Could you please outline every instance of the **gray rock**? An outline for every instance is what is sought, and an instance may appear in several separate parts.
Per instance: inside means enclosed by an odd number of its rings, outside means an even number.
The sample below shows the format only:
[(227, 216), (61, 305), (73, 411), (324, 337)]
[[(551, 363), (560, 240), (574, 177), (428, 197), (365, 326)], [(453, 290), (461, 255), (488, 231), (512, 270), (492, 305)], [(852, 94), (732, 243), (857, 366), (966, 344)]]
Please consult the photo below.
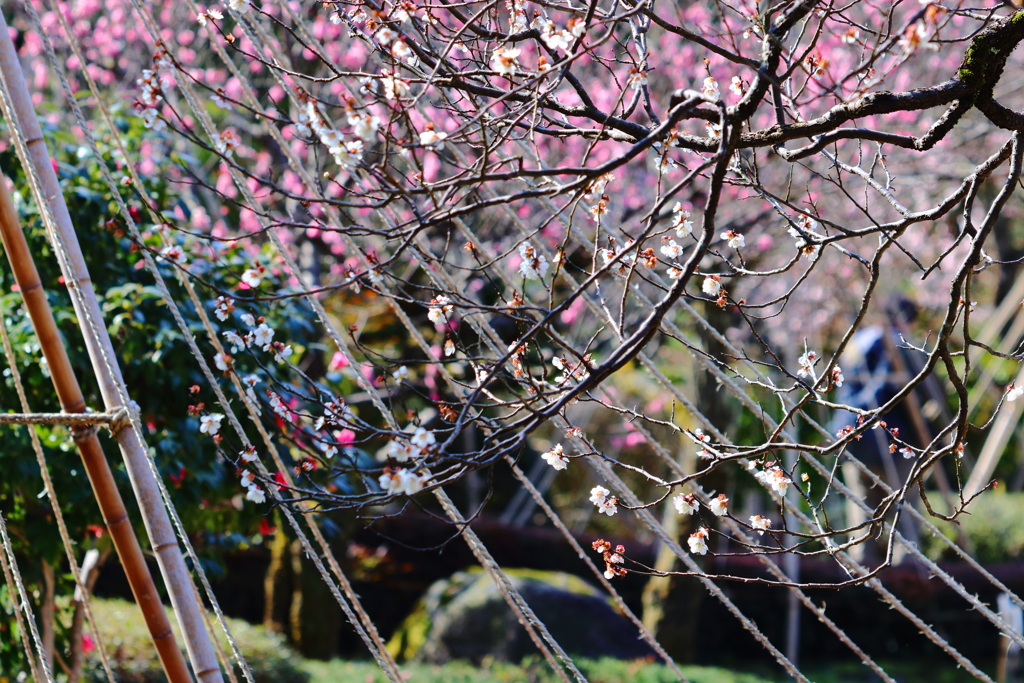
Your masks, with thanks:
[[(389, 643), (389, 650), (401, 658), (437, 663), (458, 659), (480, 663), (485, 657), (518, 663), (525, 657), (537, 654), (538, 650), (489, 576), (480, 570), (457, 573), (448, 579), (435, 582)], [(597, 589), (576, 576), (560, 572), (514, 569), (505, 571), (521, 594), (560, 645), (571, 655), (591, 658), (610, 657), (621, 659), (643, 658), (654, 654), (648, 645), (640, 639), (638, 629), (618, 613)]]

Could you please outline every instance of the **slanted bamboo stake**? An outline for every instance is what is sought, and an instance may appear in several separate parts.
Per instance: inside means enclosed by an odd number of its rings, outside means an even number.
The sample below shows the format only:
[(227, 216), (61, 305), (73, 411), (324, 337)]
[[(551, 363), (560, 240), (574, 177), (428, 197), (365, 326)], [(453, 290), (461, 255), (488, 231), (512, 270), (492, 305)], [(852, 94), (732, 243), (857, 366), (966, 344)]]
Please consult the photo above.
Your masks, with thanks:
[[(127, 409), (128, 395), (78, 241), (48, 153), (23, 74), (5, 20), (0, 15), (0, 73), (3, 77), (4, 95), (2, 102), (7, 120), (46, 221), (78, 318), (107, 412)], [(204, 683), (222, 683), (223, 679), (182, 554), (160, 495), (158, 482), (148, 463), (145, 444), (136, 419), (130, 417), (112, 428), (121, 450), (129, 477), (197, 678)]]
[[(174, 637), (155, 585), (97, 436), (96, 427), (91, 424), (75, 424), (72, 415), (66, 415), (95, 496), (137, 603), (141, 609), (163, 667), (171, 683), (191, 683), (192, 679)], [(85, 413), (86, 404), (58, 330), (4, 179), (0, 175), (0, 236), (45, 358), (64, 413)]]

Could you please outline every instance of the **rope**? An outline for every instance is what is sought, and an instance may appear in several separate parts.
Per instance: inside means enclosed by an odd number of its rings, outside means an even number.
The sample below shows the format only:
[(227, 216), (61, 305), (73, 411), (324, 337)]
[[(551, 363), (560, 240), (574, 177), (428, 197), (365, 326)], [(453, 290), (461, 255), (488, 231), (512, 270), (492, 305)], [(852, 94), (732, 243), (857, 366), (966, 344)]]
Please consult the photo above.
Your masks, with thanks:
[[(249, 445), (246, 436), (198, 347), (193, 336), (151, 255), (146, 251), (142, 251), (148, 269), (154, 276), (162, 296), (168, 304), (178, 326), (189, 345), (191, 351), (199, 362), (204, 374), (218, 396), (219, 401), (243, 440)], [(200, 562), (191, 545), (186, 533), (161, 479), (157, 477), (162, 495), (171, 513), (179, 537), (185, 545), (208, 598), (217, 616), (219, 624), (226, 635), (235, 658), (249, 682), (254, 683), (252, 673), (232, 635)], [(95, 156), (99, 160), (102, 172), (134, 237), (139, 240), (141, 236), (123, 201), (103, 158), (95, 144), (95, 140), (73, 95), (69, 95), (71, 88), (66, 85), (65, 92), (80, 126), (85, 133)], [(344, 611), (361, 636), (366, 640), (366, 634), (355, 620), (347, 603), (334, 586), (308, 541), (285, 505), (285, 513), (303, 545), (305, 552), (312, 559)], [(82, 72), (86, 77), (123, 154), (128, 158), (120, 139), (92, 79), (84, 68)], [(383, 662), (379, 651), (368, 641), (368, 645), (393, 683), (401, 683), (400, 675), (392, 659), (390, 666)], [(57, 13), (81, 65), (86, 65), (61, 12)], [(43, 34), (48, 48), (47, 52), (51, 59), (51, 64), (62, 75), (62, 84), (66, 84), (65, 74)], [(135, 174), (134, 167), (128, 166), (138, 189), (142, 191), (141, 179)], [(36, 14), (33, 18), (38, 31), (42, 31)], [(202, 306), (197, 303), (196, 308), (205, 318)], [(269, 472), (263, 467), (261, 474), (269, 478)], [(271, 446), (268, 451), (276, 455), (276, 449)], [(205, 319), (205, 323), (209, 333), (209, 320)], [(150, 458), (150, 466), (155, 470), (155, 465)], [(286, 472), (282, 462), (279, 469)], [(216, 340), (214, 333), (210, 338)]]
[[(0, 554), (0, 562), (7, 581), (17, 617), (17, 623), (24, 636), (26, 622), (38, 655), (37, 666), (43, 671), (45, 683), (54, 683), (54, 679), (46, 661), (45, 650), (40, 637), (26, 589), (21, 575), (18, 568), (12, 545), (9, 538), (4, 517), (0, 513), (0, 542), (2, 542), (4, 552)], [(32, 654), (25, 643), (27, 657), (33, 662)], [(34, 676), (38, 676), (35, 666), (32, 666)]]

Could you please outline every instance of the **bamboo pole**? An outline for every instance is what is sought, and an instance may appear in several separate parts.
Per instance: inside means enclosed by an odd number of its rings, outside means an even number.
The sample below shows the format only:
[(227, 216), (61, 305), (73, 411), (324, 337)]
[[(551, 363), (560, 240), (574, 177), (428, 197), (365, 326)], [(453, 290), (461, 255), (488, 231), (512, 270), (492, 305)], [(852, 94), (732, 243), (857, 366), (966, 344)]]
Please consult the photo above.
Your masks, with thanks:
[[(46, 205), (52, 218), (56, 250), (64, 249), (60, 264), (74, 306), (107, 412), (127, 410), (127, 390), (104, 321), (66, 204), (46, 147), (19, 61), (4, 18), (0, 13), (0, 68), (12, 111), (3, 112), (15, 134), (19, 126), (28, 149), (21, 163), (32, 167), (39, 183), (37, 200)], [(194, 590), (167, 511), (161, 498), (159, 484), (149, 462), (144, 439), (135, 420), (126, 420), (113, 431), (118, 442), (135, 495), (196, 676), (203, 683), (223, 683), (220, 668), (203, 620), (201, 607)]]
[[(191, 683), (192, 679), (174, 637), (160, 598), (98, 439), (95, 425), (78, 424), (71, 427), (73, 436), (102, 515), (138, 605), (141, 609), (164, 670), (172, 683)], [(0, 175), (0, 237), (50, 371), (52, 380), (63, 410), (68, 414), (85, 413), (86, 404), (59, 333), (4, 178)]]

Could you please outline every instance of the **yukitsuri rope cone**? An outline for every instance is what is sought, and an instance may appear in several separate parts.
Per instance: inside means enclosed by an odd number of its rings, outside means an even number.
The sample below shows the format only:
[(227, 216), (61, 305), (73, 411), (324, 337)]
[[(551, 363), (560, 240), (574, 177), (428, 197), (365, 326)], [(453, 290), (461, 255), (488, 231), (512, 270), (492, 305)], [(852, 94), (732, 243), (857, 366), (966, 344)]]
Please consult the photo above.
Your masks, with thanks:
[[(248, 185), (243, 168), (230, 162), (227, 166), (228, 175), (245, 201), (241, 203), (255, 213), (261, 230), (266, 232), (286, 267), (286, 271), (296, 278), (310, 305), (346, 360), (353, 377), (388, 421), (389, 428), (394, 432), (402, 432), (390, 410), (387, 395), (356, 371), (356, 357), (346, 337), (333, 324), (305, 281), (305, 274), (297, 267), (288, 249), (276, 233), (276, 227), (262, 210), (261, 205)], [(700, 345), (678, 328), (673, 320), (663, 317), (658, 322), (658, 329), (667, 336), (680, 340), (694, 351), (694, 356), (723, 387), (750, 411), (756, 414), (760, 408), (739, 383), (743, 381), (771, 386), (771, 381), (747, 355), (733, 346), (730, 341), (684, 300), (679, 305), (741, 364), (745, 364), (749, 375), (741, 378), (728, 372), (700, 349)], [(562, 661), (578, 679), (578, 674), (540, 624), (533, 623), (526, 605), (511, 587), (486, 550), (481, 546), (461, 515), (439, 489), (434, 489), (439, 501), (460, 528), (474, 552), (503, 590), (513, 609), (517, 611), (538, 646), (565, 681)], [(236, 23), (241, 35), (245, 37), (271, 68), (271, 74), (282, 85), (285, 95), (298, 110), (302, 111), (302, 103), (285, 77), (289, 72), (292, 55), (275, 44), (272, 33), (274, 26), (258, 17), (254, 19), (247, 2), (232, 2), (228, 14)], [(469, 315), (464, 321), (477, 335), (492, 358), (500, 359), (492, 368), (481, 364), (474, 366), (477, 376), (477, 384), (461, 382), (451, 375), (443, 364), (437, 365), (438, 372), (453, 395), (462, 399), (467, 407), (479, 395), (488, 391), (484, 383), (494, 377), (495, 368), (511, 360), (514, 355), (514, 347), (509, 347), (486, 317)], [(878, 593), (882, 598), (910, 620), (930, 639), (980, 680), (990, 679), (921, 619), (896, 600), (874, 577), (881, 568), (869, 569), (854, 562), (845, 552), (849, 542), (840, 542), (829, 545), (827, 553), (849, 572), (852, 581), (863, 582)], [(724, 596), (711, 577), (706, 576), (674, 539), (668, 534), (643, 503), (609, 465), (609, 461), (596, 457), (586, 457), (587, 461), (602, 480), (610, 486), (626, 504), (624, 508), (637, 508), (637, 515), (688, 567), (689, 573), (695, 574), (721, 600)], [(810, 417), (801, 403), (788, 393), (782, 393), (778, 396), (787, 413), (797, 414), (822, 436), (826, 446), (818, 450), (805, 450), (801, 458), (827, 479), (839, 494), (850, 498), (870, 515), (871, 511), (864, 501), (858, 499), (842, 481), (831, 476), (834, 470), (814, 456), (827, 454), (826, 447), (841, 446), (844, 442)], [(887, 555), (891, 558), (895, 544), (903, 546), (964, 598), (990, 622), (1016, 642), (1021, 643), (1021, 636), (1008, 629), (1004, 621), (950, 576), (940, 570), (915, 545), (895, 530), (899, 513), (892, 521), (882, 520), (880, 529), (889, 533)], [(774, 564), (769, 555), (759, 554), (759, 558), (774, 578), (771, 583), (786, 587), (828, 627), (868, 666), (886, 680), (892, 680), (879, 667), (808, 599), (801, 589), (813, 585), (792, 581)], [(422, 233), (417, 232), (407, 244), (415, 256), (409, 259), (425, 266), (426, 274), (435, 290), (445, 292), (458, 292), (460, 283), (443, 268), (435, 269), (430, 266), (443, 260)], [(688, 410), (693, 418), (720, 443), (728, 443), (728, 439), (684, 396), (677, 386), (666, 378), (652, 358), (640, 351), (635, 357), (662, 388)], [(1020, 149), (1016, 137), (977, 169), (973, 180), (968, 178), (958, 191), (958, 197), (966, 196), (977, 179), (986, 177), (997, 166), (1012, 157), (1010, 168), (1010, 180), (1020, 174)], [(290, 166), (312, 192), (320, 192), (318, 199), (325, 199), (320, 185), (282, 137), (276, 127), (261, 117), (258, 125), (279, 144)], [(189, 107), (213, 147), (219, 138), (216, 127), (207, 115), (201, 96), (188, 80), (184, 79), (179, 85)], [(379, 637), (357, 600), (353, 600), (357, 616), (350, 619), (363, 637), (371, 651), (389, 674), (393, 674), (392, 663), (383, 653)], [(637, 429), (661, 459), (665, 461), (680, 482), (688, 484), (705, 506), (710, 504), (708, 497), (690, 476), (642, 425)], [(251, 446), (194, 339), (186, 333), (190, 346), (234, 429), (246, 447)], [(262, 109), (246, 76), (233, 63), (218, 40), (216, 32), (207, 25), (212, 46), (241, 84), (243, 97), (253, 112)], [(291, 28), (311, 54), (324, 56), (323, 47), (306, 26), (306, 19), (295, 14), (286, 2), (276, 9), (291, 22)], [(478, 245), (477, 252), (489, 263), (496, 262), (503, 254), (490, 251), (490, 245), (480, 238), (480, 233), (461, 216), (453, 212), (449, 219), (456, 230), (473, 244)], [(189, 280), (184, 268), (174, 268), (198, 312), (209, 341), (219, 356), (224, 354), (224, 349)], [(537, 234), (485, 184), (478, 189), (485, 202), (493, 202), (525, 240)], [(622, 326), (617, 326), (604, 294), (584, 289), (580, 297), (585, 306), (600, 320), (607, 318), (609, 326), (618, 334)], [(397, 298), (390, 298), (390, 302), (395, 315), (427, 358), (432, 358), (432, 348), (417, 325), (402, 309)], [(725, 601), (744, 625), (794, 678), (805, 680), (796, 668), (764, 637), (753, 623)], [(504, 458), (558, 528), (568, 538), (568, 530), (551, 507), (543, 503), (543, 498), (515, 466), (514, 459), (506, 454)], [(639, 310), (654, 313), (659, 305), (649, 298), (649, 290), (642, 289), (639, 283), (633, 282), (629, 291), (623, 291), (623, 303), (629, 296)], [(147, 7), (133, 3), (157, 47), (163, 49), (160, 36), (161, 26)], [(160, 284), (162, 292), (175, 312), (175, 320), (185, 333), (186, 325), (163, 281), (154, 261), (145, 251), (146, 263)], [(764, 419), (765, 424), (781, 438), (797, 444), (788, 416), (781, 424), (768, 415)], [(569, 227), (575, 239), (597, 256), (601, 249), (598, 243), (581, 229), (579, 223), (569, 220)], [(366, 272), (373, 272), (374, 265), (349, 233), (342, 233), (343, 241), (359, 259)], [(609, 409), (620, 414), (626, 424), (644, 416), (624, 406), (618, 406), (606, 392), (601, 399)], [(894, 494), (894, 488), (879, 477), (857, 459), (849, 458), (866, 478), (888, 494)], [(823, 523), (813, 508), (811, 515), (797, 514), (796, 518), (810, 534), (823, 533)], [(729, 527), (735, 538), (751, 546), (751, 528), (729, 517), (724, 524)], [(1005, 588), (954, 543), (940, 536), (954, 552), (966, 558), (996, 587)], [(580, 434), (572, 433), (569, 438), (582, 453), (598, 453), (596, 446)], [(560, 255), (542, 244), (531, 246), (535, 253), (544, 258), (546, 263), (561, 263)], [(251, 404), (236, 374), (231, 373), (231, 380), (251, 416), (258, 413), (255, 405)], [(927, 531), (938, 532), (925, 515), (911, 505), (903, 509), (918, 520)], [(285, 501), (292, 495), (301, 495), (290, 477), (279, 498), (271, 486), (271, 494), (275, 499)], [(399, 215), (387, 208), (381, 211), (382, 218), (391, 229), (403, 223)], [(342, 206), (334, 206), (334, 215), (341, 225), (357, 225)], [(634, 38), (642, 54), (647, 52), (645, 30), (637, 24), (634, 28)], [(672, 289), (674, 285), (657, 271), (651, 271), (650, 281), (665, 289)], [(497, 268), (495, 278), (514, 290), (516, 285), (504, 268)], [(562, 415), (551, 415), (551, 420), (562, 431), (575, 429)], [(348, 594), (348, 589), (331, 555), (322, 547), (334, 574)], [(261, 435), (270, 454), (276, 456), (277, 452), (269, 435), (261, 428)], [(556, 216), (561, 210), (542, 194), (539, 200)], [(373, 43), (372, 36), (355, 27), (352, 34), (369, 44)], [(122, 203), (120, 207), (134, 236), (139, 237), (136, 227)], [(534, 316), (530, 323), (539, 323), (539, 311), (524, 309), (524, 320)], [(462, 148), (456, 147), (451, 150), (452, 157), (466, 165)], [(68, 39), (79, 58), (80, 68), (87, 63), (76, 49), (74, 38), (68, 30)], [(89, 129), (76, 104), (72, 101), (79, 124), (85, 131)], [(553, 332), (551, 338), (568, 349), (572, 346), (566, 339)], [(259, 473), (268, 484), (271, 480), (269, 471), (259, 462)], [(175, 519), (177, 530), (187, 548), (187, 540), (179, 521)], [(317, 565), (324, 579), (331, 585), (330, 575), (322, 565)], [(54, 67), (61, 74), (62, 85), (67, 86), (58, 60), (52, 59)], [(577, 287), (577, 283), (571, 274), (564, 272), (559, 275)], [(275, 457), (275, 467), (287, 476), (287, 468)], [(606, 265), (613, 268), (622, 254), (614, 254)], [(720, 131), (720, 144), (728, 143), (728, 130)], [(117, 133), (104, 109), (105, 120), (116, 137)], [(114, 192), (118, 196), (113, 179), (106, 173), (106, 178)], [(770, 198), (781, 214), (785, 209), (776, 199)], [(496, 57), (497, 62), (516, 57), (503, 54)], [(721, 154), (716, 163), (720, 172), (725, 157)], [(130, 171), (137, 186), (142, 187), (132, 167)], [(429, 472), (423, 468), (419, 473), (429, 482)], [(189, 2), (189, 11), (198, 14), (200, 10)], [(411, 108), (421, 107), (421, 99), (417, 97)], [(336, 589), (331, 588), (340, 604), (343, 600)], [(459, 426), (466, 415), (465, 410), (457, 418)], [(836, 161), (843, 170), (857, 171)], [(94, 96), (101, 97), (89, 80)], [(646, 94), (645, 82), (637, 91)], [(726, 577), (732, 580), (752, 580), (741, 577)], [(892, 193), (881, 187), (888, 198), (892, 199)], [(907, 217), (907, 223), (898, 228), (901, 232), (911, 221)], [(1020, 604), (1020, 598), (1011, 594), (1011, 599)], [(513, 157), (504, 157), (503, 162), (513, 162)], [(428, 76), (422, 69), (416, 73), (420, 76)], [(171, 61), (177, 60), (173, 52), (169, 52)], [(318, 533), (314, 524), (311, 529), (315, 537)], [(754, 462), (748, 459), (738, 461), (743, 464)], [(612, 584), (605, 581), (606, 587), (613, 591)], [(637, 103), (647, 95), (638, 94)], [(353, 92), (351, 84), (346, 83), (349, 93)], [(293, 528), (299, 531), (298, 524), (292, 521)], [(295, 69), (290, 69), (290, 74), (301, 73)], [(304, 544), (306, 551), (311, 552), (309, 544)], [(666, 484), (665, 480), (657, 479), (657, 483)], [(526, 140), (519, 140), (517, 144), (524, 145)], [(705, 166), (713, 165), (714, 157)], [(591, 561), (591, 568), (600, 574)], [(691, 434), (676, 427), (680, 433)], [(209, 600), (213, 601), (212, 593), (208, 593)], [(649, 100), (643, 106), (650, 108)], [(781, 155), (790, 154), (783, 149)]]

